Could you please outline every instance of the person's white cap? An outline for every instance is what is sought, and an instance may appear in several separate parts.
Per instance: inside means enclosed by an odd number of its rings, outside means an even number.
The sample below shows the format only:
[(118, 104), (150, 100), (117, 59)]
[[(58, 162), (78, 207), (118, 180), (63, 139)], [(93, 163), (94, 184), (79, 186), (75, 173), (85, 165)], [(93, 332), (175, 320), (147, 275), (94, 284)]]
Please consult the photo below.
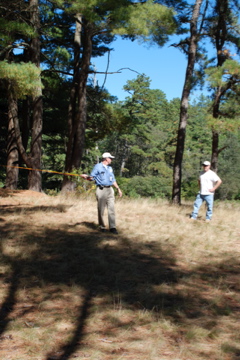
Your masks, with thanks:
[(211, 165), (212, 164), (208, 161), (205, 161), (201, 164), (207, 166)]
[(109, 153), (109, 152), (106, 152), (102, 154), (102, 158), (116, 158)]

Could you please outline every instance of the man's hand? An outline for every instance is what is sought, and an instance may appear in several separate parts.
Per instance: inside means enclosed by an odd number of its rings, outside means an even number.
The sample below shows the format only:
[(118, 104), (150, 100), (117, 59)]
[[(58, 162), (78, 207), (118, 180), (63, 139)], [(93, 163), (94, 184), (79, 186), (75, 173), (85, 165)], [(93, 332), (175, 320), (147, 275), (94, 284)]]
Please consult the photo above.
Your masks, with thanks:
[(122, 197), (122, 192), (119, 187), (118, 190), (119, 197)]
[(214, 187), (212, 189), (208, 189), (210, 190), (208, 191), (212, 193), (215, 192), (216, 189), (221, 185), (222, 181), (221, 179), (219, 180), (218, 180)]
[(85, 178), (83, 179), (91, 181), (93, 178), (90, 176), (86, 174), (80, 174), (80, 177)]

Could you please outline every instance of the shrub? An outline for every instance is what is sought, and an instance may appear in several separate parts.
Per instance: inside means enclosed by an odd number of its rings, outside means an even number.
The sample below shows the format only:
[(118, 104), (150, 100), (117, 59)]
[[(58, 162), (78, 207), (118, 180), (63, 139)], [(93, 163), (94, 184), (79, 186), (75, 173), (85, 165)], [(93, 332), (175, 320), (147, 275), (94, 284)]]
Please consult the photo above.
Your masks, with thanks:
[(156, 176), (150, 176), (144, 177), (140, 176), (136, 176), (130, 179), (122, 178), (117, 179), (119, 185), (125, 196), (128, 196), (132, 198), (148, 197), (155, 198), (165, 198), (171, 196), (172, 185), (170, 180), (165, 178)]

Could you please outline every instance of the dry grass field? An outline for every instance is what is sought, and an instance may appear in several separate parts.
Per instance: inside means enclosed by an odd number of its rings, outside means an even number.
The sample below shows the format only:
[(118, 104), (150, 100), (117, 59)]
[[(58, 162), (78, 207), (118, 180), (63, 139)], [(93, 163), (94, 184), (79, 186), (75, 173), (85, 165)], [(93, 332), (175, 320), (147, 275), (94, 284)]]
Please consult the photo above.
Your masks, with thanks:
[(239, 203), (215, 202), (214, 216), (211, 224), (204, 221), (204, 208), (201, 209), (199, 220), (195, 221), (188, 220), (193, 203), (185, 203), (181, 207), (173, 206), (162, 200), (137, 200), (117, 199), (116, 208), (119, 236), (98, 232), (95, 197), (83, 198), (57, 196), (52, 197), (27, 191), (6, 192), (2, 190), (0, 194), (1, 211), (0, 216), (1, 256), (0, 271), (0, 360), (113, 360), (127, 359), (136, 360), (240, 360), (240, 236)]

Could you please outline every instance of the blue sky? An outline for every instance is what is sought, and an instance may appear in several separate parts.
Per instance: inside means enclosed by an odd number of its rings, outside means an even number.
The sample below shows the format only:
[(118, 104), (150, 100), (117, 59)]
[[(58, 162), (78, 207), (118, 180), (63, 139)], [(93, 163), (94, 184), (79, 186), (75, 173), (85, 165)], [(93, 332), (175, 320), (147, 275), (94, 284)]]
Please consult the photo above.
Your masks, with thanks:
[[(176, 48), (170, 45), (176, 41), (176, 37), (172, 37), (172, 39), (162, 48), (155, 46), (150, 47), (146, 45), (137, 43), (137, 41), (133, 42), (119, 38), (114, 42), (111, 45), (114, 50), (110, 53), (110, 64), (108, 72), (115, 72), (122, 68), (129, 68), (139, 73), (143, 73), (151, 79), (151, 89), (161, 89), (166, 95), (166, 99), (171, 100), (177, 97), (181, 98), (184, 81), (187, 62), (185, 55)], [(137, 77), (137, 73), (127, 69), (123, 69), (120, 74), (109, 74), (104, 87), (113, 95), (117, 96), (119, 100), (124, 100), (128, 94), (123, 89), (123, 87), (127, 81)], [(102, 72), (106, 71), (108, 60), (106, 56), (100, 58), (92, 59), (92, 64), (94, 64), (97, 71)], [(105, 75), (97, 74), (96, 79), (100, 87), (103, 84)]]
[[(173, 35), (165, 46), (161, 48), (155, 45), (151, 47), (141, 44), (136, 41), (124, 40), (119, 37), (110, 45), (113, 49), (110, 54), (110, 64), (108, 72), (116, 72), (122, 68), (129, 68), (121, 71), (121, 73), (107, 75), (107, 79), (105, 83), (105, 87), (111, 95), (117, 96), (119, 100), (124, 100), (129, 94), (123, 90), (123, 86), (126, 84), (127, 80), (131, 80), (137, 77), (137, 73), (143, 73), (150, 78), (151, 82), (150, 88), (162, 90), (169, 101), (176, 97), (181, 98), (184, 82), (187, 63), (187, 57), (177, 48), (170, 45), (179, 42), (179, 36)], [(108, 60), (107, 56), (99, 58), (92, 58), (92, 62), (95, 66), (97, 71), (102, 72), (106, 71)], [(202, 94), (206, 95), (210, 94), (206, 90), (194, 90), (191, 94), (190, 101), (196, 99)], [(99, 86), (102, 86), (105, 76), (104, 74), (96, 74), (96, 80)], [(210, 43), (206, 48), (213, 56), (215, 53)], [(235, 60), (239, 61), (239, 56), (233, 56)], [(233, 55), (235, 51), (233, 48)]]

